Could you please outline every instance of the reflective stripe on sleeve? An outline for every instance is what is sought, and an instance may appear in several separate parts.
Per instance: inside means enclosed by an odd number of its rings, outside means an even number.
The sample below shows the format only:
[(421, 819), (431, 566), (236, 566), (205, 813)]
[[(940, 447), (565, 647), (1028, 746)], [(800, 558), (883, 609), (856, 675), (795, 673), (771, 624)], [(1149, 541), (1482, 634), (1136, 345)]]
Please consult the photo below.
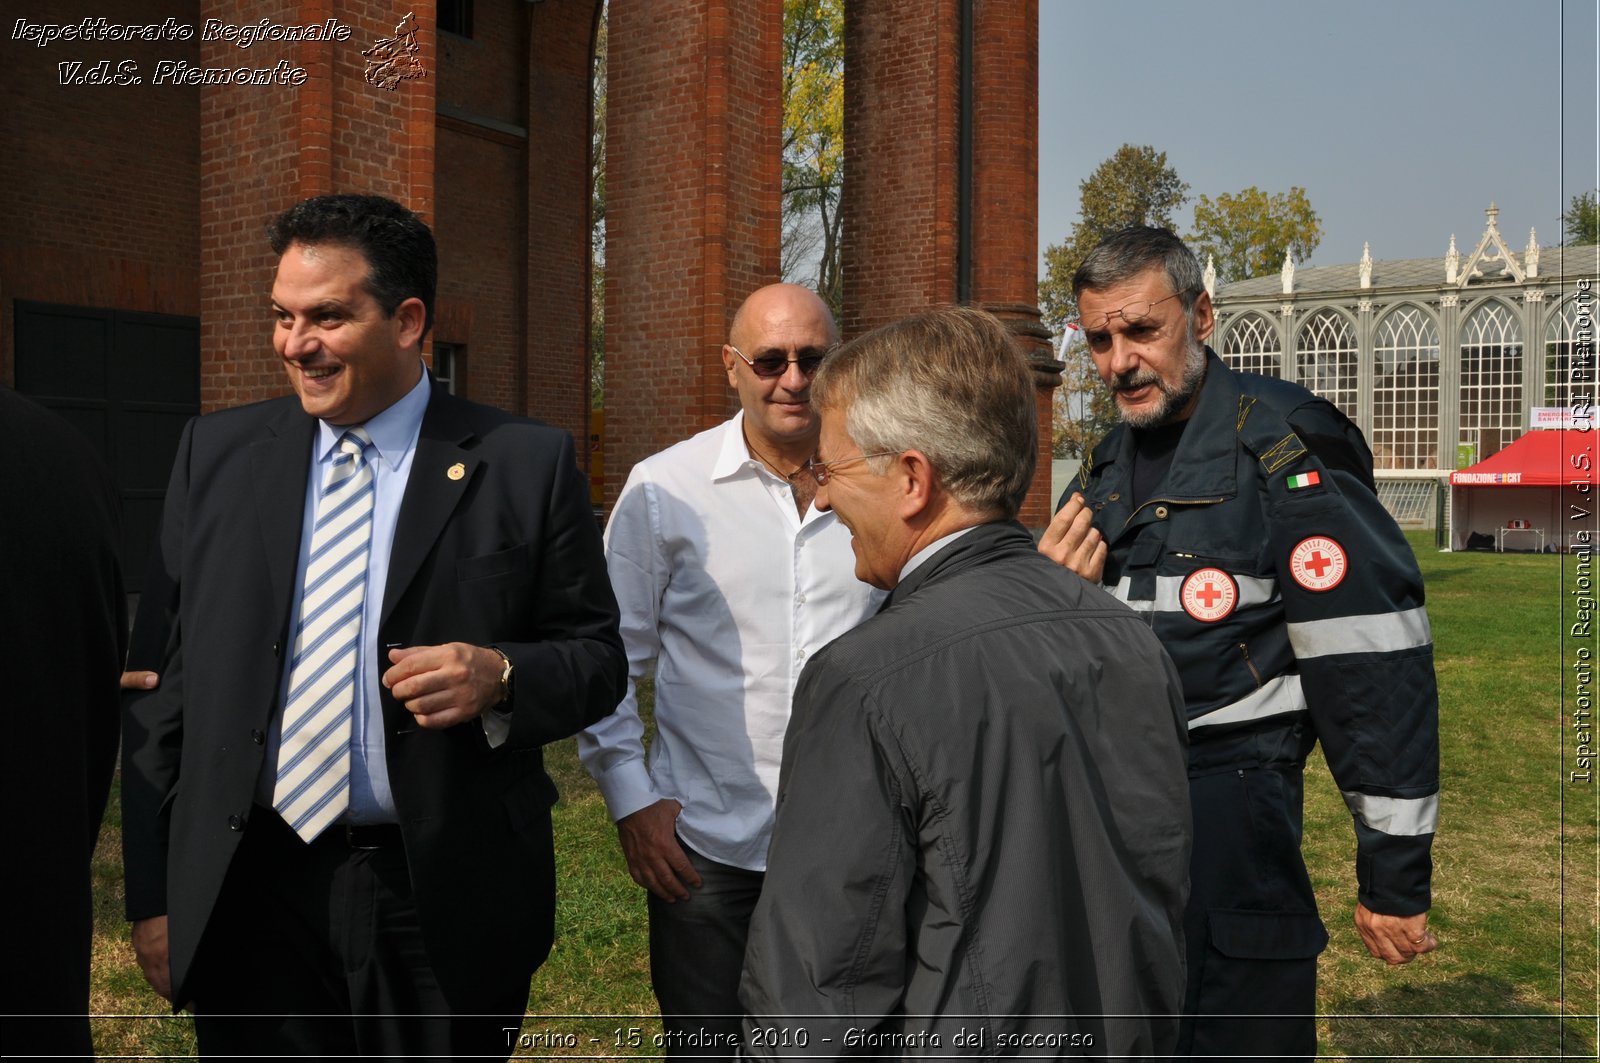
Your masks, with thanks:
[(1296, 673), (1272, 679), (1248, 696), (1190, 721), (1189, 730), (1193, 731), (1203, 727), (1244, 722), (1307, 710), (1301, 686), (1301, 677)]
[[(1138, 612), (1182, 612), (1181, 589), (1186, 576), (1159, 576), (1156, 581), (1156, 596), (1154, 601), (1146, 599), (1131, 599), (1131, 579), (1124, 575), (1116, 585), (1104, 587), (1109, 593)], [(1230, 572), (1228, 574), (1238, 586), (1240, 597), (1236, 607), (1257, 606), (1277, 599), (1276, 579), (1245, 576)]]
[(1439, 797), (1437, 793), (1424, 798), (1408, 799), (1369, 795), (1343, 790), (1343, 796), (1349, 810), (1371, 829), (1393, 836), (1414, 836), (1435, 833), (1438, 817)]
[(1431, 643), (1431, 627), (1424, 607), (1417, 607), (1403, 612), (1350, 616), (1286, 624), (1287, 632), (1296, 657), (1300, 660), (1342, 654), (1391, 652), (1425, 646)]

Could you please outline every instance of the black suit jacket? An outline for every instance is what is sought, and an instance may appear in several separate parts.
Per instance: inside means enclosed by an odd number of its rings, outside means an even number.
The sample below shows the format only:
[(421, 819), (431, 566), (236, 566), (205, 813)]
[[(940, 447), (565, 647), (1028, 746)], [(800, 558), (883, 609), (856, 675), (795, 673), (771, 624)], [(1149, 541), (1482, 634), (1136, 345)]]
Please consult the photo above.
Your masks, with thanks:
[[(447, 999), (460, 1011), (530, 975), (547, 953), (553, 937), (554, 872), (549, 809), (558, 796), (542, 765), (541, 745), (574, 733), (613, 710), (623, 692), (625, 661), (598, 534), (567, 433), (455, 398), (436, 387), (425, 414), (396, 529), (377, 640), (364, 651), (378, 656), (386, 645), (430, 645), (453, 641), (500, 647), (517, 668), (509, 739), (491, 750), (477, 721), (440, 731), (423, 730), (383, 691), (387, 762), (428, 954)], [(187, 1000), (196, 951), (251, 812), (298, 591), (295, 580), (306, 479), (316, 422), (290, 397), (198, 418), (184, 431), (169, 488), (161, 544), (162, 562), (175, 587), (176, 615), (158, 691), (129, 699), (125, 712), (123, 827), (129, 918), (168, 914), (174, 999)]]
[(7, 1055), (90, 1055), (88, 1010), (92, 920), (90, 864), (114, 767), (117, 742), (117, 678), (127, 626), (118, 559), (117, 500), (103, 465), (81, 433), (58, 416), (0, 385), (0, 666), (6, 677), (6, 729), (3, 764), (5, 815), (0, 821), (0, 846), (9, 858), (2, 903), (13, 916), (6, 940), (8, 958), (0, 984), (8, 1014), (0, 1041)]

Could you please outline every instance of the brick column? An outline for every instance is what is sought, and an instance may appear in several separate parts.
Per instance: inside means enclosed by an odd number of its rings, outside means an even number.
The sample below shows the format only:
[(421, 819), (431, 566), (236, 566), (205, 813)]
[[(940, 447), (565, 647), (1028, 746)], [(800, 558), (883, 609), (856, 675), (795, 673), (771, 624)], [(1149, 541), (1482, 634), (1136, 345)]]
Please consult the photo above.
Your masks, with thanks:
[(525, 325), (527, 369), (520, 382), (527, 412), (572, 432), (579, 445), (580, 461), (586, 461), (589, 405), (589, 290), (591, 67), (599, 9), (598, 0), (547, 0), (525, 6), (530, 20), (527, 101), (529, 179), (527, 187), (527, 312)]
[[(1049, 391), (1059, 384), (1059, 369), (1037, 309), (1037, 0), (876, 0), (846, 6), (846, 191), (843, 247), (845, 334), (849, 337), (927, 307), (964, 301), (996, 313), (1012, 331), (1039, 379), (1039, 466), (1021, 520), (1033, 527), (1047, 522), (1050, 511)], [(970, 87), (964, 95), (965, 53), (970, 46)], [(964, 121), (971, 152), (961, 150)], [(970, 100), (970, 113), (963, 117), (963, 96)]]
[(781, 5), (775, 0), (615, 0), (609, 11), (606, 332), (606, 455), (608, 503), (635, 462), (724, 418), (736, 406), (718, 358), (734, 310), (750, 290), (778, 279), (781, 100)]
[[(203, 0), (199, 17), (234, 25), (254, 25), (264, 18), (279, 24), (306, 25), (334, 17), (353, 31), (347, 41), (293, 42), (258, 41), (246, 50), (224, 40), (201, 42), (201, 67), (270, 67), (281, 59), (307, 72), (300, 86), (211, 85), (201, 88), (200, 272), (202, 408), (209, 411), (288, 392), (286, 377), (271, 349), (266, 302), (275, 261), (263, 231), (271, 216), (306, 196), (330, 192), (372, 192), (389, 195), (431, 220), (433, 209), (434, 70), (428, 78), (401, 82), (393, 92), (366, 84), (361, 50), (393, 34), (398, 15), (390, 5), (350, 0)], [(434, 3), (424, 0), (412, 5), (424, 43), (432, 39)]]

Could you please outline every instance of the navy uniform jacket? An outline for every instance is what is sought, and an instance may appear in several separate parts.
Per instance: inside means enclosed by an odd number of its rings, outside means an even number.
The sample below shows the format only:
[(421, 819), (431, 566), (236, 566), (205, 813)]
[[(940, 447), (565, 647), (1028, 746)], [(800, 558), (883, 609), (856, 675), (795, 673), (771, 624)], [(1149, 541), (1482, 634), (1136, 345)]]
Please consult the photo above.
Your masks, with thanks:
[(1332, 405), (1295, 384), (1230, 370), (1210, 351), (1200, 398), (1160, 489), (1140, 507), (1132, 505), (1133, 434), (1119, 426), (1094, 451), (1077, 482), (1110, 549), (1103, 579), (1108, 591), (1146, 616), (1183, 677), (1192, 765), (1216, 766), (1230, 747), (1272, 748), (1260, 738), (1277, 730), (1306, 736), (1280, 744), (1302, 760), (1316, 738), (1354, 819), (1360, 900), (1374, 912), (1413, 915), (1430, 907), (1431, 846), (1438, 806), (1437, 694), (1422, 581), (1409, 545), (1372, 490), (1371, 455), (1358, 429)]

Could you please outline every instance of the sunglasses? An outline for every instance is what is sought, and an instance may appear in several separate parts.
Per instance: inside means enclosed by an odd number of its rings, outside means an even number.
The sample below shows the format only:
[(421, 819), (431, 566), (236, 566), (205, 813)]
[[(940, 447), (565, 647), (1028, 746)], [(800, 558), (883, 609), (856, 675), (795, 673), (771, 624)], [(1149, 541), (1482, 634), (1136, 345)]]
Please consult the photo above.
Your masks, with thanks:
[(824, 360), (835, 349), (831, 347), (825, 349), (807, 348), (801, 351), (797, 357), (791, 359), (775, 353), (762, 355), (754, 359), (748, 357), (737, 347), (730, 343), (726, 345), (744, 361), (759, 378), (772, 379), (783, 375), (790, 364), (796, 364), (807, 379), (815, 374)]

